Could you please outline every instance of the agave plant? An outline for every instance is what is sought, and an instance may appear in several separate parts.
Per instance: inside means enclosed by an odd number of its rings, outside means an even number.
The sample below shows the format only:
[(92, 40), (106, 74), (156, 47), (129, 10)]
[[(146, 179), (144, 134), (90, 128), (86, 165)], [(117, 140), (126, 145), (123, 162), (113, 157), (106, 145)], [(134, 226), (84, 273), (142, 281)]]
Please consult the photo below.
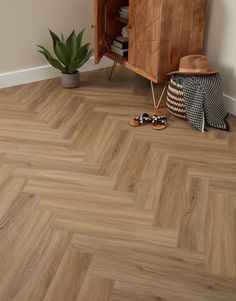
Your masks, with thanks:
[(90, 43), (84, 44), (86, 45), (81, 45), (83, 36), (84, 30), (83, 30), (77, 35), (74, 30), (72, 32), (66, 40), (61, 33), (61, 40), (53, 31), (49, 30), (53, 43), (53, 47), (56, 58), (44, 47), (40, 45), (36, 45), (40, 48), (39, 52), (42, 53), (51, 65), (65, 74), (73, 74), (77, 73), (77, 69), (84, 65), (90, 58), (94, 51), (90, 48)]

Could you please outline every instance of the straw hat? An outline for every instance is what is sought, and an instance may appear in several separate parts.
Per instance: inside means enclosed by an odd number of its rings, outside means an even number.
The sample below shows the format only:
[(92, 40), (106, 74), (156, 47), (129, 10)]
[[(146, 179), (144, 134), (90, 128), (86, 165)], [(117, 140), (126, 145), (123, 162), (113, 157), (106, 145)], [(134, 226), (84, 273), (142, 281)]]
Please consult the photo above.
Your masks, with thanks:
[(170, 75), (175, 74), (192, 75), (210, 75), (218, 73), (218, 71), (214, 70), (208, 68), (208, 60), (206, 56), (200, 55), (190, 55), (188, 56), (182, 57), (180, 60), (179, 70), (167, 74)]

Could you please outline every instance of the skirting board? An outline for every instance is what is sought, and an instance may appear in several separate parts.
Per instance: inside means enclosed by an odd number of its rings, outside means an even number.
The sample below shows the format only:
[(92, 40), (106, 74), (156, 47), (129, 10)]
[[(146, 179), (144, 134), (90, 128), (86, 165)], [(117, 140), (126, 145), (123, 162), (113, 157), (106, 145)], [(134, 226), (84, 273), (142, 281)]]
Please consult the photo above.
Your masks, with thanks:
[[(5, 73), (0, 74), (0, 89), (19, 85), (48, 79), (58, 77), (60, 76), (60, 72), (49, 65), (44, 65), (46, 66), (43, 66), (32, 68)], [(80, 70), (80, 72), (84, 72), (108, 67), (112, 66), (112, 61), (107, 58), (103, 58), (103, 60), (97, 66), (94, 62), (94, 58), (91, 58)]]
[[(60, 72), (49, 65), (32, 68), (21, 70), (5, 73), (0, 74), (0, 89), (19, 85), (47, 79), (58, 77), (60, 76)], [(97, 66), (94, 62), (94, 58), (92, 58), (79, 70), (82, 72), (90, 71), (92, 70), (104, 68), (112, 66), (112, 61), (107, 58), (103, 58), (103, 60)], [(228, 112), (236, 116), (236, 98), (224, 94), (225, 101)]]
[(226, 106), (227, 109), (230, 114), (231, 112), (231, 114), (236, 116), (236, 98), (234, 98), (225, 94), (224, 93), (224, 98)]

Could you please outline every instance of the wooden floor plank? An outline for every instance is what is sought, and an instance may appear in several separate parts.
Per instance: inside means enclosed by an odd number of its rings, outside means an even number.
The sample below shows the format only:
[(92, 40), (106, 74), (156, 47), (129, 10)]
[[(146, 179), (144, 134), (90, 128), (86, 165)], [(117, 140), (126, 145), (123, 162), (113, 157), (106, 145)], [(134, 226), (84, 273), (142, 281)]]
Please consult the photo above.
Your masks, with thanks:
[(76, 184), (64, 183), (58, 181), (38, 180), (34, 180), (28, 179), (24, 188), (23, 191), (29, 193), (34, 193), (56, 200), (60, 199), (69, 200), (80, 201), (84, 203), (94, 204), (101, 204), (114, 205), (128, 207), (132, 206), (134, 200), (134, 196), (132, 194), (123, 192), (106, 190), (104, 189), (99, 190), (97, 189), (91, 189), (89, 185), (82, 187)]
[(23, 189), (26, 181), (24, 178), (16, 177), (12, 177), (14, 178), (9, 178), (7, 182), (5, 184), (0, 191), (0, 221), (6, 213), (7, 212)]
[(187, 166), (181, 162), (176, 161), (169, 158), (166, 168), (164, 178), (163, 177), (162, 189), (159, 200), (157, 204), (156, 215), (154, 221), (154, 225), (160, 227), (174, 229), (178, 230), (180, 225), (181, 213), (181, 209), (183, 204), (186, 197), (187, 172)]
[[(63, 257), (64, 252), (67, 247), (70, 240), (70, 234), (65, 231), (61, 230), (50, 230), (48, 234), (39, 246), (37, 252), (31, 260), (34, 262), (30, 264), (32, 265), (25, 266), (20, 277), (21, 282), (17, 286), (16, 296), (15, 299), (18, 300), (42, 300), (46, 294), (49, 287), (56, 273), (58, 267)], [(26, 281), (25, 277), (28, 277), (27, 281)], [(37, 283), (36, 287), (33, 283)]]
[(107, 256), (108, 258), (113, 255), (121, 256), (131, 261), (135, 259), (144, 262), (151, 262), (157, 265), (161, 262), (165, 262), (173, 266), (189, 270), (200, 271), (205, 271), (205, 258), (204, 254), (194, 252), (186, 250), (178, 249), (161, 245), (151, 244), (144, 244), (136, 240), (131, 240), (127, 242), (126, 238), (117, 240), (119, 239), (112, 238), (114, 237), (109, 238), (91, 237), (87, 235), (75, 234), (74, 233), (71, 244), (82, 252), (98, 255)]
[(77, 301), (109, 301), (112, 293), (113, 283), (113, 281), (109, 279), (104, 279), (97, 277), (93, 277), (87, 276), (84, 283), (78, 298)]
[(92, 260), (88, 274), (96, 278), (98, 276), (106, 278), (115, 279), (122, 282), (125, 278), (127, 282), (141, 285), (154, 287), (167, 290), (173, 294), (185, 295), (193, 296), (193, 301), (196, 295), (199, 300), (219, 300), (223, 301), (226, 300), (231, 301), (235, 300), (236, 287), (235, 285), (236, 281), (232, 279), (226, 279), (219, 277), (210, 276), (206, 274), (197, 272), (192, 272), (171, 266), (163, 262), (156, 265), (152, 263), (146, 263), (134, 260), (130, 260), (119, 256), (111, 256), (108, 258), (105, 256), (95, 255)]
[(187, 291), (183, 292), (179, 290), (174, 290), (170, 289), (168, 290), (164, 288), (152, 286), (138, 284), (129, 282), (117, 281), (115, 284), (111, 301), (154, 301), (161, 300), (170, 301), (174, 300), (177, 301), (190, 301), (188, 300), (195, 301), (223, 301), (222, 297), (217, 297), (215, 293), (214, 296), (204, 296), (196, 294), (191, 294), (193, 293)]
[(123, 161), (122, 166), (118, 175), (118, 180), (115, 187), (116, 190), (131, 192), (133, 192), (138, 184), (138, 180), (140, 179), (140, 175), (145, 163), (145, 159), (147, 155), (149, 150), (149, 146), (148, 144), (137, 139), (134, 139), (132, 145), (131, 145), (125, 160)]
[[(8, 250), (1, 259), (0, 266), (0, 299), (8, 301), (16, 298), (16, 300), (22, 300), (22, 299), (16, 297), (22, 290), (25, 285), (31, 277), (31, 272), (34, 270), (47, 243), (50, 235), (49, 228), (51, 224), (53, 215), (51, 213), (35, 210), (25, 222), (21, 228), (17, 237)], [(23, 300), (31, 300), (26, 298), (29, 293), (35, 288), (35, 285), (31, 285), (23, 298)], [(36, 277), (40, 277), (38, 273)]]
[(81, 253), (77, 250), (73, 248), (69, 248), (65, 253), (60, 264), (45, 296), (43, 300), (46, 301), (50, 301), (54, 300), (61, 301), (70, 301), (77, 300), (79, 294), (87, 272), (92, 256), (87, 254)]
[(211, 193), (209, 203), (207, 215), (207, 250), (206, 267), (206, 271), (213, 274), (222, 275), (230, 277), (236, 277), (236, 260), (235, 256), (236, 252), (235, 220), (234, 207), (234, 202), (228, 196), (221, 193)]
[(168, 159), (168, 155), (166, 154), (157, 152), (150, 149), (145, 161), (145, 165), (137, 189), (135, 206), (138, 208), (153, 210), (155, 211), (156, 207), (159, 202), (161, 191), (161, 189)]
[(54, 228), (66, 229), (69, 231), (76, 233), (86, 234), (86, 233), (93, 237), (110, 238), (110, 237), (119, 240), (123, 239), (128, 240), (137, 241), (141, 243), (155, 245), (161, 245), (169, 247), (174, 247), (177, 245), (177, 241), (178, 235), (177, 231), (166, 229), (162, 229), (155, 227), (151, 225), (146, 225), (134, 223), (130, 218), (130, 222), (124, 222), (124, 220), (116, 220), (111, 217), (111, 218), (104, 219), (104, 217), (97, 215), (97, 217), (92, 216), (81, 215), (69, 213), (70, 214), (64, 213), (57, 214), (53, 224)]
[(7, 253), (10, 249), (12, 244), (16, 241), (21, 233), (21, 228), (30, 216), (31, 216), (32, 212), (36, 207), (41, 197), (32, 194), (24, 193), (20, 193), (2, 217), (0, 221), (0, 242), (1, 240), (0, 249), (0, 262), (5, 257)]
[(181, 217), (181, 221), (178, 242), (178, 247), (182, 249), (187, 249), (192, 250), (196, 252), (206, 252), (206, 243), (205, 239), (206, 229), (206, 222), (208, 202), (208, 196), (209, 184), (206, 179), (189, 178), (187, 185), (187, 192), (183, 206)]

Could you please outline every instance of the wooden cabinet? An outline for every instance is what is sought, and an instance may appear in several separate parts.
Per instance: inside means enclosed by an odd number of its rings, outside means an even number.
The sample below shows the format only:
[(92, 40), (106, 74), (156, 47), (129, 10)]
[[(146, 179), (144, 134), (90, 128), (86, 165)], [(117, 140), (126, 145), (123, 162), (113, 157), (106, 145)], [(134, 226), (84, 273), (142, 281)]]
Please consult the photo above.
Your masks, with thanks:
[[(166, 81), (167, 77), (167, 73), (178, 69), (179, 59), (185, 55), (202, 53), (204, 34), (206, 8), (207, 0), (95, 0), (95, 27), (96, 31), (95, 38), (95, 59), (97, 64), (104, 55), (116, 62), (156, 83), (161, 83)], [(129, 25), (129, 54), (127, 59), (111, 52), (110, 48), (116, 36), (121, 34), (121, 30), (124, 25)], [(125, 20), (118, 17), (118, 11), (120, 7), (125, 5), (129, 5), (129, 20)]]

